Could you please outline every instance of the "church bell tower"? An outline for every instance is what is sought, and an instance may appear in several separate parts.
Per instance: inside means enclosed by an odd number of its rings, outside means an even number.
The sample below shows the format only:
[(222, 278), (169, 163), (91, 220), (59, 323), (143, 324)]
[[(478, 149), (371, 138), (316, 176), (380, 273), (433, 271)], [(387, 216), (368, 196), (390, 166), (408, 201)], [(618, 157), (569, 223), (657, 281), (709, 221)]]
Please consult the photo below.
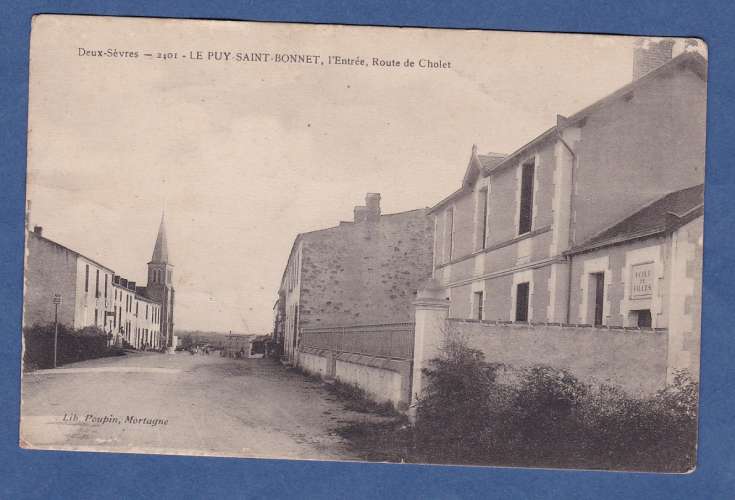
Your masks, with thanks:
[(151, 260), (148, 264), (148, 275), (146, 291), (149, 297), (161, 304), (160, 324), (161, 346), (172, 347), (173, 333), (174, 289), (172, 280), (173, 276), (173, 266), (169, 260), (165, 221), (165, 214), (162, 214), (161, 220)]

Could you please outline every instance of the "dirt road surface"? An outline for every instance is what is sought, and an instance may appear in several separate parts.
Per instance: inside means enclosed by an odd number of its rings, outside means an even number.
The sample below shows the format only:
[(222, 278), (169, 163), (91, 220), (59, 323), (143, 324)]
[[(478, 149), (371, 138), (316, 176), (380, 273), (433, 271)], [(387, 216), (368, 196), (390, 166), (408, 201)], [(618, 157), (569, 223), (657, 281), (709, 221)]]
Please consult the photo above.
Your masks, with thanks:
[(254, 457), (342, 460), (358, 459), (334, 430), (352, 416), (322, 385), (267, 359), (234, 360), (221, 357), (216, 353), (205, 356), (183, 353), (172, 354), (138, 353), (77, 363), (53, 370), (43, 370), (24, 374), (22, 392), (21, 446), (28, 448)]

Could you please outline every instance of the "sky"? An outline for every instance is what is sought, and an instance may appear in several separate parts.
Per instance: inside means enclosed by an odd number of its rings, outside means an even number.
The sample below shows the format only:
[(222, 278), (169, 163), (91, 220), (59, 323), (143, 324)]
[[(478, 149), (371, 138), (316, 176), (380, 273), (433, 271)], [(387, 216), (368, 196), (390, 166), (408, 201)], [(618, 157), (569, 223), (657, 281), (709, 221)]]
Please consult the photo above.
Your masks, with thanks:
[[(165, 209), (176, 296), (176, 328), (261, 333), (271, 331), (274, 300), (296, 234), (335, 225), (352, 217), (353, 206), (363, 204), (366, 192), (381, 192), (383, 214), (431, 206), (459, 187), (474, 143), (480, 152), (510, 153), (556, 123), (556, 114), (569, 115), (631, 81), (633, 38), (623, 37), (452, 30), (400, 29), (205, 21), (143, 20), (64, 16), (36, 18), (33, 26), (30, 73), (28, 198), (31, 202), (30, 224), (44, 226), (44, 235), (106, 265), (128, 279), (144, 282), (161, 215)], [(249, 53), (334, 55), (365, 58), (368, 66), (234, 62), (234, 52)], [(449, 61), (450, 69), (431, 69), (370, 66), (373, 57), (389, 60), (422, 59)], [(79, 56), (80, 50), (139, 51), (139, 58)], [(231, 51), (230, 61), (205, 60), (209, 51)], [(142, 53), (176, 52), (177, 59), (145, 58)], [(202, 51), (203, 60), (192, 60), (192, 51)]]

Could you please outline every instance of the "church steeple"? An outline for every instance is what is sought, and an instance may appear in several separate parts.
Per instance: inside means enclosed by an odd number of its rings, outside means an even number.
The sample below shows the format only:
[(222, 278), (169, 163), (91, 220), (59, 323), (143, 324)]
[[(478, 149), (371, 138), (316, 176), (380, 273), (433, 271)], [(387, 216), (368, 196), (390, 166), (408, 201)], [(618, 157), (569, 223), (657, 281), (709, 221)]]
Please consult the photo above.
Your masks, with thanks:
[(151, 260), (148, 264), (148, 277), (146, 289), (146, 294), (152, 299), (161, 304), (160, 317), (161, 344), (172, 348), (173, 330), (174, 289), (173, 284), (173, 266), (169, 259), (165, 220), (165, 214), (163, 212)]
[(150, 263), (169, 263), (168, 256), (168, 251), (166, 231), (165, 220), (165, 213), (162, 213), (162, 215), (157, 237), (152, 257)]

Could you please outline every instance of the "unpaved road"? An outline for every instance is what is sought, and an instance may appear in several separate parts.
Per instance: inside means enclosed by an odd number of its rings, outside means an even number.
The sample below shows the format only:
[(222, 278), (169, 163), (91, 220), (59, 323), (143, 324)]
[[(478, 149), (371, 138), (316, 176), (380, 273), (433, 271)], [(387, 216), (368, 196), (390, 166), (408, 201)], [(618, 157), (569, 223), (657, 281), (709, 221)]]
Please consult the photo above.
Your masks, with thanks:
[(22, 388), (21, 445), (28, 448), (282, 458), (343, 460), (358, 459), (334, 431), (341, 423), (360, 416), (348, 411), (318, 383), (311, 381), (271, 360), (261, 359), (235, 360), (221, 358), (217, 353), (206, 356), (184, 353), (171, 354), (138, 353), (77, 363), (54, 370), (45, 370), (24, 374)]

